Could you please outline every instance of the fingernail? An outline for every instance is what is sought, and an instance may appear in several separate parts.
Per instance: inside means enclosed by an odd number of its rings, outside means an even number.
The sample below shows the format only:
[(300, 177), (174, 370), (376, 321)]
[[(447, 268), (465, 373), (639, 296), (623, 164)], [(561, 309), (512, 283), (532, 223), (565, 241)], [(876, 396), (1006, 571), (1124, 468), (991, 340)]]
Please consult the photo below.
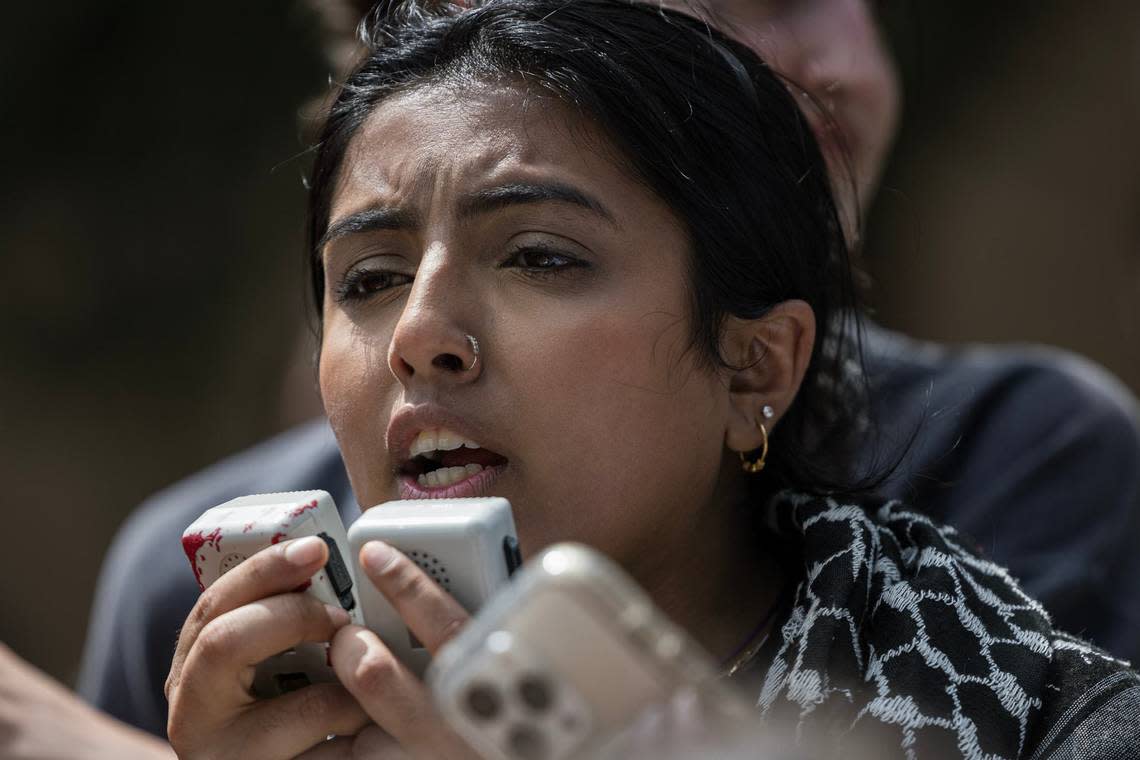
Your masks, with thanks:
[(396, 555), (394, 549), (385, 543), (378, 541), (370, 541), (363, 546), (361, 554), (362, 562), (368, 570), (375, 572), (383, 570), (390, 562), (394, 560)]
[(348, 624), (351, 620), (349, 613), (341, 607), (328, 604), (324, 604), (330, 619), (334, 626), (338, 628)]
[(285, 547), (284, 556), (288, 562), (297, 566), (306, 566), (316, 561), (320, 558), (324, 541), (316, 536), (309, 536), (292, 541)]

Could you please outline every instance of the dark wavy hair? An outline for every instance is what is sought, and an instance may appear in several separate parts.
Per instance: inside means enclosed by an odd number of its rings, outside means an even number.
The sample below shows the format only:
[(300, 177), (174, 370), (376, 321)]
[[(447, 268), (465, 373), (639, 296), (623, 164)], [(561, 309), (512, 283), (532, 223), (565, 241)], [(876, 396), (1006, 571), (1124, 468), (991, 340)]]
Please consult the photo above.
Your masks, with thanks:
[(308, 239), (313, 292), (319, 313), (326, 287), (317, 243), (328, 229), (332, 195), (348, 145), (369, 114), (385, 99), (421, 86), (478, 81), (505, 82), (562, 100), (601, 128), (623, 158), (626, 170), (665, 202), (682, 222), (690, 240), (691, 347), (708, 366), (727, 366), (720, 347), (725, 317), (757, 318), (782, 301), (801, 298), (813, 308), (817, 321), (816, 345), (799, 394), (773, 435), (764, 488), (790, 486), (811, 491), (851, 491), (868, 487), (852, 470), (852, 444), (867, 427), (856, 290), (827, 169), (808, 123), (780, 78), (750, 50), (688, 14), (629, 0), (490, 0), (472, 7), (406, 0), (379, 4), (360, 27), (365, 49), (361, 62), (334, 93), (316, 148), (310, 181)]

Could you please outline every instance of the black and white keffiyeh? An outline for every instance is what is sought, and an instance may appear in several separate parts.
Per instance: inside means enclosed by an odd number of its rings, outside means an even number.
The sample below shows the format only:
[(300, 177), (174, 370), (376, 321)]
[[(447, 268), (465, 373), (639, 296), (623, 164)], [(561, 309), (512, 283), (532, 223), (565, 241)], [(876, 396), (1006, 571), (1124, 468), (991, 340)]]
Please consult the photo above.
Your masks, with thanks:
[(844, 503), (828, 498), (783, 492), (771, 502), (772, 526), (781, 538), (798, 545), (803, 575), (783, 624), (772, 636), (757, 664), (768, 666), (757, 705), (766, 719), (792, 726), (799, 735), (831, 737), (832, 752), (842, 756), (844, 743), (854, 737), (883, 757), (1045, 758), (1050, 757), (1140, 758), (1140, 679), (1126, 664), (1071, 636), (1054, 631), (1046, 610), (1023, 592), (1005, 570), (979, 557), (957, 532), (895, 502)]

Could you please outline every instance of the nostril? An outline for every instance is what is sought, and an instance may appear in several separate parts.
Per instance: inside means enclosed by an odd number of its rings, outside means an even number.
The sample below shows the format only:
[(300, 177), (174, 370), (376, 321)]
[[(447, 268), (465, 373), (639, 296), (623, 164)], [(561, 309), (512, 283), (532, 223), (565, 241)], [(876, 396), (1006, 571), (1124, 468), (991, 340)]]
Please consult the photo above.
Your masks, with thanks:
[(461, 359), (454, 354), (448, 353), (444, 353), (436, 356), (431, 362), (434, 367), (448, 371), (459, 372), (464, 369), (464, 365)]
[(397, 378), (404, 377), (410, 378), (416, 373), (411, 364), (398, 355), (390, 355), (389, 364), (390, 369)]

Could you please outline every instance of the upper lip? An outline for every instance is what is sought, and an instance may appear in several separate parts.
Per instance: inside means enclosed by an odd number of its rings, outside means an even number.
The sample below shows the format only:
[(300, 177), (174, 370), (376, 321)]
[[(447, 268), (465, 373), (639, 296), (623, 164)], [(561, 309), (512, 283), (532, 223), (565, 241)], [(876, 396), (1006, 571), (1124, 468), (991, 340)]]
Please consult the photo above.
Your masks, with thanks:
[(441, 407), (431, 404), (403, 406), (392, 415), (386, 433), (386, 446), (397, 469), (401, 468), (409, 461), (411, 445), (421, 431), (436, 428), (445, 428), (479, 444), (483, 448), (505, 457), (501, 451), (489, 445), (483, 433), (461, 417)]

